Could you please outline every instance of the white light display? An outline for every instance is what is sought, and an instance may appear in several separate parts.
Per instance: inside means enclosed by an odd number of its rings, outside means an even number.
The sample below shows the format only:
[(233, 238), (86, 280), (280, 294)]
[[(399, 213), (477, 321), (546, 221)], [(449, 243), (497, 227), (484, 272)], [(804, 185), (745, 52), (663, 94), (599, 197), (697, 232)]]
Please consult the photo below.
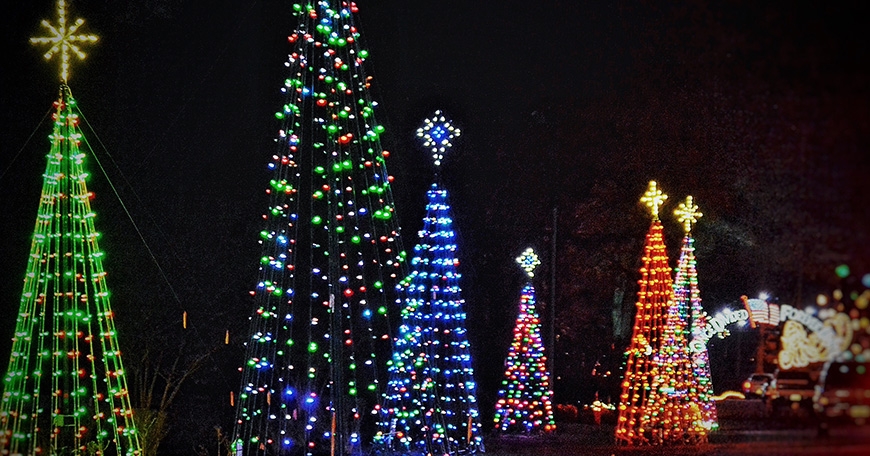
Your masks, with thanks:
[(534, 278), (534, 271), (541, 263), (537, 255), (532, 248), (527, 248), (515, 261), (518, 263), (528, 276), (530, 278)]
[(423, 146), (430, 149), (436, 166), (440, 166), (441, 163), (447, 150), (453, 146), (451, 141), (456, 137), (460, 136), (461, 131), (454, 126), (443, 114), (440, 110), (437, 110), (432, 117), (425, 120), (424, 125), (417, 130), (417, 136), (423, 140)]
[(60, 54), (60, 68), (59, 75), (62, 82), (67, 82), (69, 78), (71, 53), (75, 54), (79, 59), (84, 59), (86, 55), (77, 44), (91, 44), (98, 40), (97, 35), (75, 34), (84, 23), (84, 19), (77, 19), (74, 24), (68, 27), (66, 1), (58, 0), (57, 5), (58, 17), (56, 27), (44, 19), (40, 24), (50, 32), (50, 36), (34, 37), (30, 38), (31, 44), (46, 44), (50, 46), (44, 55), (45, 60), (50, 60), (55, 54)]

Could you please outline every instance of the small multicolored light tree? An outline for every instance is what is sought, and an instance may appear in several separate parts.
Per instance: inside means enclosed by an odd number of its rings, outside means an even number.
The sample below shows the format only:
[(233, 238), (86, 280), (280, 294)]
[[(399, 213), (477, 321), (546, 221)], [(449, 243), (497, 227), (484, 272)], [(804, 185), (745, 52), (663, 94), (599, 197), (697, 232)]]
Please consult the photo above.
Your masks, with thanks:
[(287, 39), (290, 47), (281, 93), (284, 98), (276, 115), (279, 124), (269, 167), (272, 176), (266, 189), (269, 200), (259, 235), (262, 246), (258, 282), (251, 294), (254, 306), (240, 391), (237, 398), (234, 449), (237, 455), (291, 454), (360, 454), (375, 434), (378, 416), (377, 411), (388, 376), (386, 366), (392, 351), (392, 328), (399, 321), (390, 320), (397, 299), (396, 288), (407, 274), (391, 189), (392, 177), (387, 173), (385, 160), (389, 155), (379, 140), (385, 128), (377, 122), (370, 92), (372, 78), (365, 73), (368, 52), (362, 45), (356, 21), (357, 7), (353, 1), (322, 0), (292, 6), (298, 23)]
[(81, 18), (69, 27), (66, 22), (66, 2), (58, 0), (58, 25), (42, 22), (52, 35), (30, 39), (33, 44), (50, 44), (46, 59), (59, 54), (61, 83), (58, 100), (54, 103), (53, 126), (43, 184), (23, 287), (9, 364), (4, 378), (0, 415), (0, 454), (22, 456), (70, 454), (142, 455), (141, 448), (130, 401), (103, 261), (104, 255), (98, 244), (100, 234), (95, 227), (96, 214), (91, 207), (92, 193), (85, 184), (90, 175), (85, 164), (90, 150), (79, 126), (80, 112), (68, 86), (71, 53), (83, 59), (85, 55), (77, 44), (97, 42), (96, 35), (75, 34), (84, 22)]
[(699, 406), (702, 418), (702, 424), (705, 429), (714, 430), (718, 428), (716, 405), (713, 399), (713, 391), (709, 361), (709, 356), (706, 343), (699, 343), (704, 338), (699, 338), (694, 342), (694, 335), (706, 328), (708, 317), (701, 305), (698, 277), (694, 252), (694, 239), (691, 233), (692, 227), (702, 215), (692, 196), (687, 196), (686, 200), (674, 212), (685, 231), (674, 282), (675, 298), (681, 327), (685, 328), (688, 318), (690, 355), (696, 384), (690, 385), (696, 389), (689, 392), (692, 402)]
[[(398, 336), (394, 342), (394, 353), (389, 365), (390, 377), (381, 414), (380, 430), (374, 442), (380, 451), (387, 454), (418, 455), (441, 455), (468, 454), (484, 451), (469, 342), (467, 337), (465, 301), (461, 297), (459, 261), (456, 256), (457, 244), (447, 190), (442, 187), (439, 174), (428, 192), (427, 212), (411, 264), (413, 271), (405, 280), (405, 304)], [(451, 146), (450, 141), (461, 133), (437, 110), (433, 118), (427, 120), (417, 133), (426, 147), (431, 149), (436, 166), (440, 165), (443, 155)]]
[(668, 260), (659, 210), (667, 196), (658, 189), (655, 181), (651, 181), (647, 191), (641, 200), (650, 208), (653, 220), (646, 238), (642, 260), (640, 286), (632, 338), (628, 350), (615, 434), (618, 444), (633, 445), (675, 443), (692, 440), (705, 430), (700, 426), (700, 415), (697, 406), (693, 407), (688, 392), (694, 379), (689, 357), (685, 325), (681, 325), (677, 306), (675, 305), (673, 280)]
[(498, 395), (495, 414), (495, 432), (502, 434), (517, 434), (526, 435), (555, 432), (556, 427), (552, 405), (552, 389), (541, 334), (539, 315), (536, 308), (535, 293), (531, 280), (534, 276), (534, 269), (541, 263), (532, 249), (528, 248), (516, 260), (527, 274), (529, 281), (522, 291), (513, 339), (505, 364), (505, 377)]

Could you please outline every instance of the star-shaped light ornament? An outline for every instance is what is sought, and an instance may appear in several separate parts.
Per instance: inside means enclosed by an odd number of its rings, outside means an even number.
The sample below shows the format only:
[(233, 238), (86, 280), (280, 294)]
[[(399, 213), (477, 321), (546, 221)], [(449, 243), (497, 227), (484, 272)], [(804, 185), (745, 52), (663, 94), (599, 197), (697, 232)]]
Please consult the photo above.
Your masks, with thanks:
[(453, 126), (450, 121), (446, 119), (441, 110), (437, 110), (431, 118), (425, 120), (423, 126), (417, 129), (417, 136), (423, 140), (423, 146), (430, 149), (436, 166), (440, 166), (446, 152), (452, 145), (451, 141), (456, 137), (460, 136), (461, 131)]
[(527, 248), (520, 256), (516, 258), (516, 261), (531, 279), (534, 277), (534, 271), (541, 263), (537, 255), (532, 248)]
[(686, 197), (685, 202), (679, 204), (678, 208), (673, 213), (678, 217), (678, 221), (683, 224), (684, 230), (687, 234), (690, 232), (693, 225), (703, 214), (699, 211), (699, 207), (694, 204), (692, 195)]
[(36, 37), (30, 38), (31, 43), (35, 45), (45, 44), (50, 46), (44, 57), (49, 60), (56, 54), (60, 54), (60, 70), (59, 74), (61, 82), (65, 83), (69, 80), (71, 53), (76, 55), (80, 59), (84, 59), (87, 55), (80, 49), (79, 44), (94, 44), (98, 39), (97, 35), (81, 34), (76, 34), (85, 21), (79, 18), (71, 26), (67, 26), (67, 4), (65, 0), (57, 0), (57, 11), (58, 15), (57, 26), (52, 25), (46, 20), (42, 20), (41, 25), (48, 30), (50, 36)]
[(659, 209), (667, 198), (667, 195), (662, 193), (657, 187), (657, 183), (654, 181), (650, 181), (647, 192), (646, 192), (643, 197), (639, 200), (647, 205), (646, 206), (650, 208), (652, 216), (654, 220), (659, 220)]

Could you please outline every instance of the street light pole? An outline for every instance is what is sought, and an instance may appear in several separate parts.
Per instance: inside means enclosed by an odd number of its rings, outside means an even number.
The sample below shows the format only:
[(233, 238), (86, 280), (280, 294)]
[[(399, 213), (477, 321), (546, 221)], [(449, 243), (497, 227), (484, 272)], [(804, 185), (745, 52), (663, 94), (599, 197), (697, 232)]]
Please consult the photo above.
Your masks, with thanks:
[(551, 377), (551, 388), (555, 389), (555, 383), (556, 377), (554, 365), (555, 365), (556, 346), (555, 333), (555, 313), (556, 291), (556, 275), (557, 253), (556, 249), (557, 245), (557, 235), (558, 207), (554, 205), (553, 210), (551, 250), (551, 285), (550, 289), (551, 293), (549, 309), (550, 324), (549, 333), (550, 345), (549, 370)]

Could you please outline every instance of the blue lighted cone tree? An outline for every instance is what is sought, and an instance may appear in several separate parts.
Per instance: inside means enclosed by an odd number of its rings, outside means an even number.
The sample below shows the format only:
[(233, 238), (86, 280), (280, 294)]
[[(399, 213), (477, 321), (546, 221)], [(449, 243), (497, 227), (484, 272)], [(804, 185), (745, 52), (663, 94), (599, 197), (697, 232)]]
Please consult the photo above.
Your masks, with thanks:
[(658, 215), (660, 207), (667, 198), (658, 188), (655, 181), (651, 181), (647, 191), (641, 200), (650, 208), (653, 220), (646, 238), (640, 271), (641, 275), (632, 339), (628, 348), (615, 434), (617, 443), (626, 445), (665, 444), (700, 441), (706, 439), (706, 430), (702, 427), (699, 409), (692, 401), (690, 393), (693, 388), (694, 376), (688, 353), (685, 322), (679, 317), (679, 308), (675, 305), (673, 280), (664, 241), (663, 228)]
[(707, 313), (702, 309), (698, 280), (698, 276), (694, 251), (694, 239), (691, 233), (692, 227), (702, 215), (692, 196), (687, 196), (686, 200), (674, 211), (685, 231), (674, 282), (675, 296), (679, 314), (682, 320), (681, 325), (685, 324), (687, 316), (689, 321), (690, 354), (696, 383), (692, 392), (693, 401), (700, 409), (702, 424), (705, 429), (713, 430), (718, 429), (716, 405), (714, 400), (708, 350), (702, 338), (694, 338), (695, 334), (703, 330), (707, 325)]
[(80, 19), (70, 26), (66, 21), (66, 4), (62, 0), (57, 3), (58, 26), (42, 22), (52, 35), (30, 39), (35, 44), (49, 44), (46, 60), (59, 54), (61, 86), (52, 116), (53, 126), (43, 183), (8, 367), (4, 378), (0, 418), (0, 454), (26, 456), (45, 454), (101, 454), (138, 455), (142, 454), (129, 396), (103, 261), (104, 255), (98, 244), (100, 233), (96, 230), (95, 213), (90, 206), (93, 196), (86, 184), (89, 174), (86, 163), (90, 150), (79, 126), (80, 112), (68, 86), (71, 54), (84, 58), (80, 45), (95, 42), (96, 36), (77, 33), (84, 21)]
[(232, 397), (236, 407), (233, 447), (236, 455), (295, 454), (361, 454), (376, 432), (378, 407), (387, 379), (386, 365), (392, 350), (392, 309), (398, 309), (396, 289), (407, 274), (385, 159), (389, 156), (379, 141), (384, 128), (375, 120), (375, 106), (370, 94), (371, 77), (364, 72), (369, 51), (362, 46), (355, 18), (358, 10), (354, 2), (320, 1), (292, 6), (298, 23), (290, 34), (286, 76), (280, 90), (284, 98), (276, 115), (279, 124), (269, 166), (271, 176), (266, 189), (268, 200), (258, 241), (262, 244), (258, 280), (252, 294), (253, 308), (239, 395)]
[(554, 432), (556, 427), (552, 402), (552, 388), (541, 334), (540, 321), (536, 307), (535, 290), (530, 280), (534, 277), (534, 270), (541, 262), (530, 247), (516, 260), (525, 271), (529, 279), (522, 291), (512, 344), (505, 362), (505, 374), (496, 404), (495, 417), (495, 432), (502, 434), (513, 434), (528, 435)]
[[(427, 211), (411, 263), (413, 270), (406, 279), (404, 305), (399, 333), (394, 342), (394, 352), (389, 365), (390, 378), (380, 416), (380, 426), (375, 442), (380, 453), (408, 455), (443, 455), (472, 454), (483, 450), (480, 421), (469, 341), (467, 336), (465, 303), (461, 296), (459, 262), (456, 256), (457, 244), (447, 190), (440, 184), (440, 173), (427, 193)], [(461, 133), (439, 111), (417, 131), (425, 146), (431, 150), (436, 166), (440, 166), (443, 155), (452, 145), (450, 141)]]

